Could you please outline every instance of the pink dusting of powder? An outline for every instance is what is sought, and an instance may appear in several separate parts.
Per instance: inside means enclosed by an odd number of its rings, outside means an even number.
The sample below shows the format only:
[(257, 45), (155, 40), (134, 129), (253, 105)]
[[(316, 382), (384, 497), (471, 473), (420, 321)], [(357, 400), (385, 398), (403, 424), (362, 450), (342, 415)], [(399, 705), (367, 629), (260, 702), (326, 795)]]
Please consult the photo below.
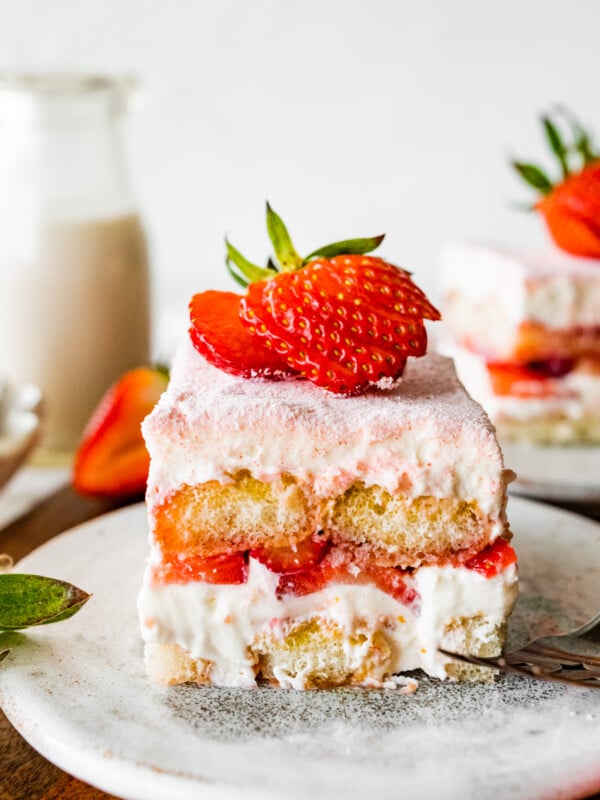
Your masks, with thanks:
[(330, 393), (305, 381), (272, 381), (232, 376), (208, 364), (186, 340), (180, 348), (173, 364), (169, 388), (152, 416), (151, 427), (157, 430), (178, 423), (192, 429), (203, 429), (208, 423), (213, 430), (259, 430), (262, 436), (269, 429), (304, 434), (314, 440), (317, 449), (341, 446), (360, 437), (375, 442), (386, 439), (398, 431), (406, 431), (416, 427), (434, 432), (450, 445), (459, 441), (466, 429), (488, 453), (496, 452), (494, 431), (481, 407), (467, 395), (456, 377), (452, 361), (436, 354), (409, 360), (402, 379), (386, 391), (373, 390), (356, 397), (345, 397)]
[[(256, 478), (267, 481), (285, 471), (312, 482), (314, 491), (325, 496), (343, 492), (356, 480), (377, 484), (394, 491), (441, 496), (452, 495), (456, 486), (455, 466), (462, 460), (462, 473), (473, 485), (473, 496), (502, 494), (504, 486), (502, 457), (492, 427), (483, 409), (469, 397), (456, 377), (452, 360), (436, 354), (409, 360), (401, 380), (388, 390), (374, 389), (360, 396), (346, 397), (330, 393), (305, 381), (272, 381), (232, 376), (208, 364), (187, 340), (180, 347), (173, 364), (169, 388), (142, 427), (152, 459), (149, 494), (157, 483), (165, 494), (181, 483), (194, 483), (213, 479), (224, 480), (238, 469), (249, 469)], [(476, 487), (480, 463), (487, 464), (486, 475)]]

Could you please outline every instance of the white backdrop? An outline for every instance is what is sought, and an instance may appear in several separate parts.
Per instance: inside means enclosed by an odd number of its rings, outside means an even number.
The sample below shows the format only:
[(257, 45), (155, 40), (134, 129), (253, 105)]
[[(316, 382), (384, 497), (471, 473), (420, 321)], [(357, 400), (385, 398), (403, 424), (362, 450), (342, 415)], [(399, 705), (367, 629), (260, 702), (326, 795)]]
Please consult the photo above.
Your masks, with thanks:
[(530, 198), (506, 165), (510, 154), (542, 159), (544, 154), (536, 113), (559, 101), (567, 103), (600, 134), (600, 104), (598, 100), (600, 5), (599, 0), (203, 0), (0, 0), (0, 68), (96, 70), (137, 73), (144, 85), (144, 101), (130, 121), (129, 146), (131, 170), (152, 243), (157, 303), (157, 354), (166, 355), (186, 325), (185, 307), (191, 293), (208, 287), (233, 288), (223, 269), (223, 236), (227, 232), (248, 257), (261, 261), (269, 252), (264, 225), (264, 202), (267, 197), (287, 222), (301, 252), (335, 239), (388, 232), (381, 253), (413, 270), (419, 283), (435, 298), (438, 250), (451, 237), (519, 243), (544, 242), (544, 231), (535, 217), (512, 210), (512, 202)]

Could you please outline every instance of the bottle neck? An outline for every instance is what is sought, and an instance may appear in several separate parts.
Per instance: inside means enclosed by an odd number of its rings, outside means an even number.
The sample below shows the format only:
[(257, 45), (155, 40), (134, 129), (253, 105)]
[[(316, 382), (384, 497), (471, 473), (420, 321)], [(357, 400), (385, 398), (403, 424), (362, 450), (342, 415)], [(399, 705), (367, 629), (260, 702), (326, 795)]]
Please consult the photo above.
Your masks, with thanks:
[(8, 89), (0, 91), (0, 144), (6, 155), (1, 164), (12, 174), (2, 176), (10, 184), (18, 184), (18, 192), (25, 192), (41, 220), (53, 222), (110, 218), (130, 213), (133, 205), (123, 154), (122, 140), (114, 89), (109, 86), (99, 89), (56, 93)]

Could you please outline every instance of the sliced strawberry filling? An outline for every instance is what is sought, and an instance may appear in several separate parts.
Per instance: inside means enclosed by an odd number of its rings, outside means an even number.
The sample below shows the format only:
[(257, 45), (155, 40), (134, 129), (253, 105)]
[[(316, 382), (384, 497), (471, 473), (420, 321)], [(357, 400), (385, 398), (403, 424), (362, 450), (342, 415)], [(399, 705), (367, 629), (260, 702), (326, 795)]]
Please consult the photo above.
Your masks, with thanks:
[[(162, 562), (152, 567), (152, 582), (159, 584), (183, 584), (198, 582), (219, 585), (232, 585), (245, 583), (248, 578), (248, 555), (261, 562), (271, 571), (279, 575), (276, 591), (277, 598), (288, 596), (304, 596), (321, 590), (332, 584), (359, 585), (374, 585), (417, 613), (420, 599), (412, 578), (413, 570), (367, 564), (357, 566), (343, 549), (334, 547), (323, 535), (304, 540), (293, 548), (265, 548), (207, 557), (195, 556), (183, 559), (176, 555), (164, 555)], [(507, 541), (500, 538), (461, 564), (466, 568), (475, 571), (487, 578), (492, 578), (517, 561), (516, 553)]]
[(152, 569), (152, 582), (160, 584), (186, 584), (192, 582), (199, 581), (211, 584), (241, 584), (247, 582), (248, 570), (247, 560), (243, 551), (231, 554), (224, 554), (208, 557), (193, 556), (183, 559), (176, 555), (165, 555), (160, 564), (154, 565)]
[(341, 558), (339, 552), (330, 551), (317, 566), (292, 573), (285, 574), (280, 577), (276, 591), (278, 598), (286, 595), (301, 596), (322, 590), (330, 584), (375, 585), (406, 606), (412, 606), (416, 612), (418, 606), (419, 596), (415, 588), (411, 584), (410, 572), (391, 567), (381, 567), (373, 566), (363, 570)]
[(574, 369), (576, 363), (575, 359), (557, 358), (544, 361), (534, 361), (523, 364), (504, 362), (487, 362), (487, 368), (494, 394), (501, 396), (512, 396), (524, 398), (531, 397), (548, 397), (558, 394), (555, 379), (564, 377)]
[(257, 548), (250, 551), (250, 556), (262, 563), (273, 572), (283, 574), (291, 574), (314, 567), (322, 560), (331, 544), (324, 535), (318, 535), (307, 539), (289, 548)]
[(467, 568), (475, 571), (487, 578), (492, 578), (504, 571), (509, 566), (517, 562), (517, 556), (511, 545), (504, 538), (498, 538), (479, 553), (466, 561), (464, 565)]

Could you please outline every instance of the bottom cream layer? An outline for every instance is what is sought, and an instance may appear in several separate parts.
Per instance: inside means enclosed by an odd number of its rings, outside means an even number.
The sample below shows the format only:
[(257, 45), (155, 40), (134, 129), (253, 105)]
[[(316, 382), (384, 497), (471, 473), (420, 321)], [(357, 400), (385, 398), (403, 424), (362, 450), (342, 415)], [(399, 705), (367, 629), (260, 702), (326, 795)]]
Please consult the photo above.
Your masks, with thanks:
[(554, 394), (546, 396), (519, 397), (494, 395), (484, 359), (460, 346), (445, 344), (440, 348), (445, 354), (454, 358), (457, 374), (469, 392), (487, 411), (500, 436), (507, 440), (525, 440), (543, 443), (566, 444), (573, 442), (600, 442), (600, 375), (575, 370), (561, 378), (550, 379)]
[(506, 620), (517, 597), (517, 576), (515, 564), (491, 579), (462, 567), (421, 567), (408, 579), (418, 594), (418, 600), (407, 607), (373, 585), (333, 584), (309, 595), (276, 597), (277, 576), (251, 558), (247, 583), (238, 585), (212, 585), (200, 582), (183, 585), (152, 585), (147, 572), (138, 602), (142, 633), (146, 646), (146, 667), (151, 678), (162, 683), (178, 683), (191, 680), (215, 685), (252, 687), (259, 674), (286, 687), (299, 689), (346, 684), (381, 686), (390, 675), (420, 668), (433, 677), (474, 677), (472, 673), (460, 674), (438, 650), (441, 646), (448, 650), (486, 656), (498, 655), (503, 645)]

